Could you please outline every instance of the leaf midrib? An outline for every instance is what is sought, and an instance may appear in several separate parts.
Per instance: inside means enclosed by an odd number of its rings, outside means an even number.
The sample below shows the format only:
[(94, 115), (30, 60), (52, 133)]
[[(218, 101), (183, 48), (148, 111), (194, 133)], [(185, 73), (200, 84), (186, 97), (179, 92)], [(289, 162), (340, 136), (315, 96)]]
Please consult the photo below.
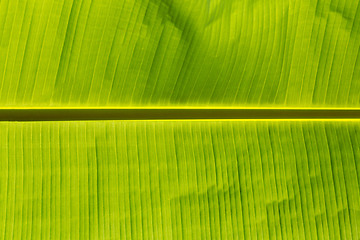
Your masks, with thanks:
[(107, 107), (103, 108), (97, 107), (86, 107), (82, 108), (78, 107), (70, 108), (53, 108), (49, 107), (43, 108), (32, 108), (0, 108), (0, 121), (66, 121), (89, 120), (227, 120), (232, 120), (292, 120), (321, 119), (325, 120), (348, 119), (360, 119), (360, 108), (180, 108), (115, 108)]

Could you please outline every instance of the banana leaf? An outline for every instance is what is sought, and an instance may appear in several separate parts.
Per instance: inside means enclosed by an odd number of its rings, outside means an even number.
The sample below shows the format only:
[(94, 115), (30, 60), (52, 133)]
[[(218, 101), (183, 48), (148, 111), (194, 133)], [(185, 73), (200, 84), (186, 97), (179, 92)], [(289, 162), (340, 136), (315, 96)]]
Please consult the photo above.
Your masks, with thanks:
[[(224, 120), (130, 121), (72, 121), (0, 122), (0, 239), (306, 239), (360, 239), (360, 119), (300, 119), (295, 120), (283, 119)], [(171, 108), (194, 109), (199, 108), (330, 109), (360, 109), (360, 9), (358, 0), (52, 0), (0, 0), (0, 109), (52, 109), (151, 108), (158, 109)]]

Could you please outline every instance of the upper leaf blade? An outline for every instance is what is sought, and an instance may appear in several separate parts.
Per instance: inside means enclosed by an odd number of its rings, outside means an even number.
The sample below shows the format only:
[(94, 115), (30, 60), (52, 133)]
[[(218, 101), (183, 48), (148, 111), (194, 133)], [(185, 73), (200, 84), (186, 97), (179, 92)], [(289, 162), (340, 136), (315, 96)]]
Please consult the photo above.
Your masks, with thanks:
[(360, 98), (360, 60), (359, 56), (360, 36), (360, 9), (356, 0), (278, 1), (253, 0), (235, 1), (152, 0), (140, 1), (67, 0), (61, 1), (34, 0), (22, 1), (5, 0), (0, 3), (0, 34), (1, 40), (0, 63), (0, 105), (5, 106), (23, 105), (34, 106), (213, 106), (273, 106), (312, 107), (329, 106), (358, 107)]

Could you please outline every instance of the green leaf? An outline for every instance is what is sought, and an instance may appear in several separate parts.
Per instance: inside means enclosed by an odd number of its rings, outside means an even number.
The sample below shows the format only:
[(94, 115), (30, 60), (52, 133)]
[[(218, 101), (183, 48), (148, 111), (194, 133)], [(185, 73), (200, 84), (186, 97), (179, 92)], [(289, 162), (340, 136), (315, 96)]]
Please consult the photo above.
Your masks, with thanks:
[[(108, 121), (0, 122), (0, 239), (276, 239), (360, 239), (360, 233), (360, 133), (360, 120), (320, 120), (270, 121), (258, 119), (253, 121)], [(0, 108), (17, 108), (26, 118), (36, 108), (46, 111), (55, 107), (96, 109), (118, 107), (163, 109), (172, 107), (187, 108), (201, 107), (252, 108), (360, 108), (360, 9), (358, 0), (51, 0), (0, 0)]]
[(144, 122), (140, 121), (99, 121), (95, 122), (62, 122), (0, 123), (0, 235), (2, 239), (149, 239), (205, 239), (266, 239), (273, 238), (295, 239), (358, 239), (360, 219), (359, 184), (360, 172), (359, 121), (323, 122), (312, 122), (223, 121), (219, 122), (169, 121)]
[(286, 0), (282, 1), (248, 0), (135, 0), (56, 0), (3, 0), (0, 4), (0, 102), (2, 106), (195, 106), (258, 106), (327, 107), (331, 106), (358, 107), (360, 99), (360, 15), (359, 0)]

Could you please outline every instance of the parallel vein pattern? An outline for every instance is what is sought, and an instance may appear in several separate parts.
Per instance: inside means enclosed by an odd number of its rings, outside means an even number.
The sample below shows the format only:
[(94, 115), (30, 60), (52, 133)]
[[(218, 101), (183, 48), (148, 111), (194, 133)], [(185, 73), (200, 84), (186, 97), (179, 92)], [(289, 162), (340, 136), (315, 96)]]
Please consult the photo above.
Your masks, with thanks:
[(192, 122), (144, 122), (108, 121), (104, 122), (70, 122), (0, 123), (0, 239), (207, 239), (340, 239), (360, 239), (360, 190), (359, 186), (360, 170), (360, 121), (348, 122)]
[(242, 106), (246, 105), (311, 106), (359, 106), (360, 96), (360, 9), (358, 0), (208, 0), (1, 0), (0, 6), (0, 106), (20, 105), (53, 106), (130, 106), (219, 105)]

